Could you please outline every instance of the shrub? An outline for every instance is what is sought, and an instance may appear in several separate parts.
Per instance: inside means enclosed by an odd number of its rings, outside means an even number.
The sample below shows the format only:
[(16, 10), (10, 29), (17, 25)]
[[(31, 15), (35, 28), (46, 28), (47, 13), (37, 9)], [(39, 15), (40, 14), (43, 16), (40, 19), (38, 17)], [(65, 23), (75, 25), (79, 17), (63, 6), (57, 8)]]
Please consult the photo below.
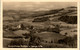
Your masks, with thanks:
[(75, 37), (67, 37), (63, 39), (58, 40), (58, 43), (64, 44), (69, 46), (70, 47), (77, 47), (77, 35), (73, 36)]
[(77, 24), (77, 16), (63, 16), (58, 19), (60, 20), (67, 23), (72, 24)]
[(41, 39), (39, 37), (32, 35), (30, 39), (29, 45), (32, 46), (32, 45), (35, 46), (39, 46), (41, 41)]
[(25, 40), (21, 38), (21, 39), (16, 40), (12, 40), (9, 45), (11, 46), (15, 46), (26, 45), (28, 44), (26, 40), (25, 42)]

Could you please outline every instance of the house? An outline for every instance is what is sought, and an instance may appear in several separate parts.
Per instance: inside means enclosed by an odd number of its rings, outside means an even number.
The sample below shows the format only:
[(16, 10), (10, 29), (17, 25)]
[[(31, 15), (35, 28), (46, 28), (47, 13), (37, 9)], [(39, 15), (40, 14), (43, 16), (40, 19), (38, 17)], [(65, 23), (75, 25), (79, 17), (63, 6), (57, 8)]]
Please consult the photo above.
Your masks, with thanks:
[(27, 28), (23, 25), (25, 24), (20, 24), (16, 27), (19, 29), (22, 29), (23, 30)]

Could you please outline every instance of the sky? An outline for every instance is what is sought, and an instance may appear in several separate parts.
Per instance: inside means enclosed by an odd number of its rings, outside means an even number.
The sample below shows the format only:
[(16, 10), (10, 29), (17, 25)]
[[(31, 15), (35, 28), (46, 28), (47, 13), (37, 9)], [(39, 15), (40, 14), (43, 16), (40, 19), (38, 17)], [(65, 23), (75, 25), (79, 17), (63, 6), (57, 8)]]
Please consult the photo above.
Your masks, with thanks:
[(75, 2), (4, 2), (3, 5), (3, 9), (6, 10), (25, 10), (32, 11), (45, 10), (55, 9), (68, 7), (71, 6), (77, 6), (77, 3)]

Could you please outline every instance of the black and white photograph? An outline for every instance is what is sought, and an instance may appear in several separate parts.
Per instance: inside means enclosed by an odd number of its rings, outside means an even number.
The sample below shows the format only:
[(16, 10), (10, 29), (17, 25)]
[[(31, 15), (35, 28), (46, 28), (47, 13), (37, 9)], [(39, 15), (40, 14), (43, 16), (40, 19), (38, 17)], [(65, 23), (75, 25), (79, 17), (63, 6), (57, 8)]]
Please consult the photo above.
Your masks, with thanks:
[(77, 48), (78, 42), (77, 44), (78, 40), (77, 42), (78, 39), (77, 36), (78, 38), (78, 32), (77, 27), (78, 27), (77, 6), (77, 2), (3, 2), (3, 40), (2, 38), (3, 42), (3, 48)]

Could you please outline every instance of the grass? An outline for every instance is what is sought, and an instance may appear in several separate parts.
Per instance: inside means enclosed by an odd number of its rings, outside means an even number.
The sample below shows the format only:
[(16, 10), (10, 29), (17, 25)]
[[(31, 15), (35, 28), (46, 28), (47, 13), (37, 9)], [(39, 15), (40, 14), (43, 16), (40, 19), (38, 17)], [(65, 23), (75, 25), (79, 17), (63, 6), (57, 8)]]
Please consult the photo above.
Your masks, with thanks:
[(34, 35), (41, 37), (43, 40), (49, 41), (54, 40), (52, 41), (57, 41), (57, 40), (65, 38), (65, 36), (55, 33), (51, 32), (46, 32), (42, 33), (38, 33)]

